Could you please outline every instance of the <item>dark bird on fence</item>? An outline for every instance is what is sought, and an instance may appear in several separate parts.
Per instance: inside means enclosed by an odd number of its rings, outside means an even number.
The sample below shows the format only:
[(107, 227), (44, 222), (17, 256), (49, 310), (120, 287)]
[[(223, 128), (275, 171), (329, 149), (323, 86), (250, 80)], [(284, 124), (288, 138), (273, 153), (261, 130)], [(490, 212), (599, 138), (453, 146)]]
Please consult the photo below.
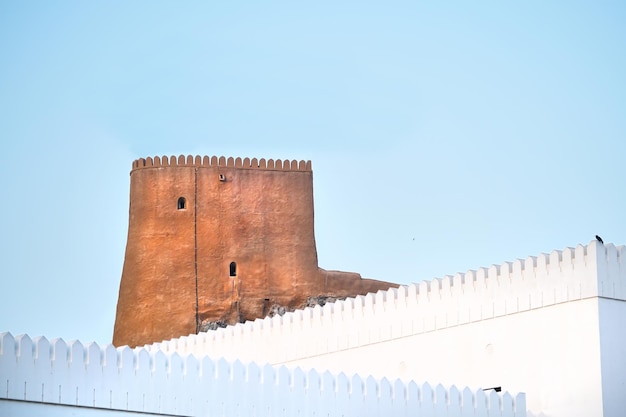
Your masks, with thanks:
[(604, 243), (601, 237), (597, 235), (595, 235), (596, 240), (602, 244), (604, 244)]

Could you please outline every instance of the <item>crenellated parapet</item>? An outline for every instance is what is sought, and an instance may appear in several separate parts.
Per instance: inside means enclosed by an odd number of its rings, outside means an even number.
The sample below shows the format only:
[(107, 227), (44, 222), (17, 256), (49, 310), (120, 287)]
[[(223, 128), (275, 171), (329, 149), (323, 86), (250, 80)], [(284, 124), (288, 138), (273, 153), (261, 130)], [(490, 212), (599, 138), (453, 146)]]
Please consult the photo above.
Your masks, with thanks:
[(108, 345), (101, 347), (94, 343), (84, 345), (77, 341), (67, 343), (61, 339), (48, 340), (44, 337), (31, 338), (26, 335), (14, 337), (9, 333), (0, 333), (0, 413), (7, 404), (4, 400), (93, 408), (159, 414), (189, 416), (224, 415), (335, 415), (352, 416), (381, 415), (421, 415), (427, 417), (442, 416), (448, 410), (455, 410), (455, 415), (490, 416), (526, 416), (525, 396), (490, 391), (450, 388), (397, 380), (366, 378), (314, 371), (290, 370), (285, 367), (275, 368), (269, 365), (245, 364), (239, 361), (214, 360), (206, 356), (182, 355), (175, 352), (151, 351), (143, 348), (115, 347)]
[[(172, 339), (135, 348), (86, 344), (0, 334), (0, 410), (3, 399), (182, 415), (221, 415), (233, 410), (263, 410), (270, 414), (328, 415), (339, 410), (345, 415), (390, 415), (393, 409), (403, 415), (502, 415), (513, 416), (540, 415), (545, 409), (555, 410), (554, 415), (598, 415), (603, 398), (611, 396), (616, 408), (623, 409), (622, 397), (605, 388), (623, 383), (620, 317), (626, 309), (626, 247), (594, 242), (426, 281), (247, 322), (212, 331)], [(491, 386), (528, 395), (495, 394)], [(418, 384), (414, 381), (435, 381), (443, 385)], [(459, 390), (452, 385), (484, 388)]]
[[(601, 415), (606, 404), (621, 412), (626, 405), (623, 395), (612, 388), (625, 384), (621, 321), (626, 311), (626, 247), (594, 242), (426, 281), (265, 318), (134, 348), (136, 349), (35, 338), (0, 333), (0, 415), (4, 401), (25, 401), (182, 415), (214, 415), (235, 414), (237, 410), (263, 410), (263, 414), (310, 415), (442, 415), (505, 416), (544, 415), (547, 409), (555, 416)], [(496, 394), (492, 388), (524, 393), (516, 396)], [(441, 382), (436, 388), (415, 381)], [(484, 388), (459, 390), (452, 385)]]
[(134, 161), (132, 165), (132, 170), (148, 168), (173, 167), (224, 168), (257, 169), (264, 170), (312, 172), (311, 161), (297, 160), (289, 160), (257, 158), (250, 158), (215, 156), (201, 156), (183, 155), (173, 156), (160, 156), (141, 158)]
[(588, 244), (540, 255), (479, 269), (356, 297), (275, 316), (149, 345), (145, 348), (182, 353), (209, 354), (225, 358), (285, 364), (306, 358), (365, 346), (539, 309), (568, 302), (598, 297), (626, 300), (626, 246), (602, 245), (594, 240)]
[(325, 295), (341, 298), (389, 288), (393, 283), (361, 278), (357, 273), (324, 270), (319, 267), (315, 239), (313, 177), (310, 161), (180, 155), (138, 159), (134, 162), (130, 177), (130, 193), (128, 237), (118, 301), (113, 341), (116, 346), (127, 345), (132, 347), (200, 331), (218, 322), (231, 324), (266, 316), (274, 305), (293, 310), (306, 305), (307, 298)]

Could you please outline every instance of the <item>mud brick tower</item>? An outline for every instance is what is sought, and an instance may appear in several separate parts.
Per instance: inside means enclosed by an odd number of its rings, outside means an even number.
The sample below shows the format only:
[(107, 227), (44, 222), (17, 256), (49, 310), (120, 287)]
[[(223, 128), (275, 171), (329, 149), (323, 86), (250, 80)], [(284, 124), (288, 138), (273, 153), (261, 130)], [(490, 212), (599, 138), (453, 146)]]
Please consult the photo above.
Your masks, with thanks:
[(309, 297), (330, 296), (340, 298), (373, 292), (397, 286), (391, 283), (361, 278), (360, 274), (319, 269), (315, 242), (312, 173), (311, 162), (187, 156), (175, 157), (150, 158), (134, 160), (130, 176), (130, 201), (128, 238), (119, 294), (113, 341), (116, 346), (127, 345), (136, 346), (198, 332), (208, 323), (233, 323), (265, 317), (277, 308), (288, 309), (303, 307)]

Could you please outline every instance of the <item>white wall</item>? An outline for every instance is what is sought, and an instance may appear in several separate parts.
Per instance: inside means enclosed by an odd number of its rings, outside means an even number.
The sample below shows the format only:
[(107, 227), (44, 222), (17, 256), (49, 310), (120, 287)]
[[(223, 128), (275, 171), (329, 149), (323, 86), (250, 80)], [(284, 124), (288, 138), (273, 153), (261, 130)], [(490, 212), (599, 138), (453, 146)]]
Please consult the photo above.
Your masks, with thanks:
[(364, 375), (370, 374), (377, 378), (400, 378), (404, 380), (436, 381), (446, 385), (457, 384), (464, 386), (488, 388), (498, 386), (510, 392), (526, 392), (528, 416), (596, 416), (602, 408), (602, 381), (600, 369), (600, 347), (598, 329), (598, 299), (587, 299), (543, 308), (394, 339), (286, 362), (286, 366), (296, 366), (321, 370), (328, 369), (332, 372), (359, 372)]
[(612, 299), (601, 298), (599, 301), (601, 356), (602, 384), (603, 390), (603, 412), (605, 417), (621, 417), (626, 415), (626, 302)]
[[(259, 410), (290, 415), (333, 414), (356, 415), (491, 415), (524, 415), (525, 397), (488, 393), (431, 386), (423, 381), (487, 388), (497, 385), (514, 392), (526, 392), (530, 416), (618, 416), (625, 410), (626, 360), (622, 331), (626, 316), (626, 248), (592, 242), (587, 246), (580, 246), (403, 287), (253, 322), (134, 349), (65, 343), (0, 334), (0, 398), (189, 415), (253, 415)], [(260, 368), (253, 362), (289, 365), (276, 370), (269, 365)], [(354, 371), (365, 377), (346, 377)]]
[(58, 405), (73, 406), (72, 415), (95, 415), (92, 409), (104, 409), (185, 416), (336, 416), (414, 416), (433, 417), (458, 416), (493, 417), (522, 417), (526, 415), (523, 394), (515, 399), (507, 393), (500, 395), (493, 392), (447, 389), (440, 385), (433, 388), (428, 384), (405, 383), (399, 380), (364, 378), (311, 370), (277, 368), (267, 365), (261, 368), (255, 364), (229, 363), (225, 360), (197, 359), (192, 355), (181, 357), (177, 353), (165, 354), (161, 351), (150, 353), (144, 349), (116, 348), (110, 345), (101, 348), (94, 343), (84, 346), (78, 342), (66, 343), (60, 339), (50, 341), (40, 337), (32, 340), (26, 335), (15, 337), (4, 332), (0, 336), (0, 416), (23, 415), (39, 410), (32, 403), (48, 404), (41, 414), (60, 415)]
[(626, 368), (621, 349), (609, 346), (620, 340), (619, 324), (626, 319), (623, 310), (600, 301), (605, 299), (626, 300), (626, 246), (600, 245), (595, 239), (589, 245), (566, 249), (425, 282), (296, 312), (198, 335), (193, 335), (145, 347), (167, 351), (195, 352), (245, 361), (253, 361), (373, 375), (381, 377), (485, 387), (500, 385), (514, 392), (526, 392), (530, 416), (580, 416), (601, 415), (602, 410), (626, 409), (620, 395)]

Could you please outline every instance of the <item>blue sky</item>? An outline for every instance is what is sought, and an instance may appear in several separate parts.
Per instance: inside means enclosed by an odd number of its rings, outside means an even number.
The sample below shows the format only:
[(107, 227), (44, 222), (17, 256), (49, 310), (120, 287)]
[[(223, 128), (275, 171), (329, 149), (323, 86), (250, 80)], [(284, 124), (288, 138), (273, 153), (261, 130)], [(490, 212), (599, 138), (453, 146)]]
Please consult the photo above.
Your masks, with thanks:
[(597, 232), (608, 242), (626, 244), (626, 197), (624, 191), (626, 151), (626, 10), (621, 2), (596, 1), (458, 2), (317, 2), (306, 4), (272, 1), (262, 3), (186, 1), (4, 1), (0, 3), (0, 186), (4, 194), (0, 208), (0, 331), (108, 343), (111, 339), (128, 223), (129, 172), (133, 159), (155, 155), (190, 154), (313, 160), (317, 246), (321, 268), (360, 272), (364, 276), (405, 284), (588, 242)]

